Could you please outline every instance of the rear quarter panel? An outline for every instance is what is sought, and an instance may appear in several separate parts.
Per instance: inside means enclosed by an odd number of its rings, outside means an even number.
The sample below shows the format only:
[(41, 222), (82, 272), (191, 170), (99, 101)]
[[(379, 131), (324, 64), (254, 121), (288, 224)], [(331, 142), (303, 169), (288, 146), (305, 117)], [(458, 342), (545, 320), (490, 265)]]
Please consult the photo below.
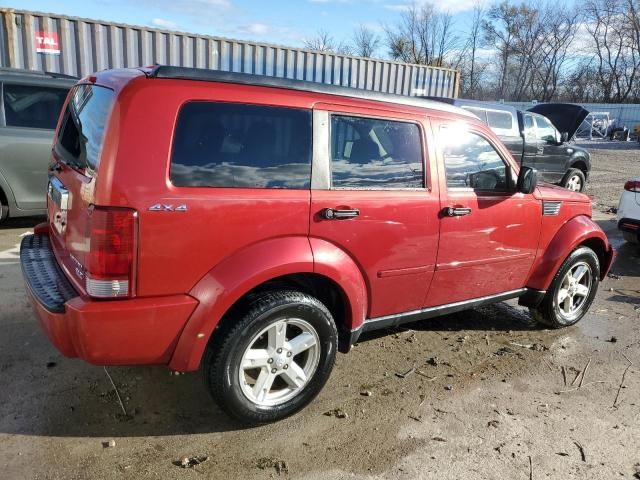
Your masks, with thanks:
[[(258, 104), (309, 107), (309, 100), (297, 100), (278, 92), (265, 95), (264, 89), (207, 83), (142, 78), (133, 81), (120, 94), (112, 119), (112, 129), (120, 137), (113, 141), (113, 150), (104, 152), (96, 190), (96, 203), (133, 208), (139, 212), (139, 238), (137, 292), (138, 296), (163, 295), (187, 292), (214, 267), (224, 260), (252, 245), (274, 238), (308, 235), (310, 190), (259, 189), (176, 187), (168, 180), (174, 127), (180, 107), (187, 101), (198, 100), (249, 102)], [(165, 205), (186, 205), (187, 211), (149, 211), (149, 207), (159, 203)]]

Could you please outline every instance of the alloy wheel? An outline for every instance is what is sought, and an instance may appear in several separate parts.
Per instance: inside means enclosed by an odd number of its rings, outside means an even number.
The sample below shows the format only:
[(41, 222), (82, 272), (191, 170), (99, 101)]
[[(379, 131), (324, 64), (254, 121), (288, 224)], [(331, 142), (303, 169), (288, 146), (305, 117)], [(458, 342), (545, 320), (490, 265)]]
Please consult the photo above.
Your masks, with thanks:
[(577, 175), (572, 175), (574, 176), (570, 177), (568, 181), (567, 180), (566, 188), (573, 191), (580, 192), (582, 188), (582, 182), (581, 178)]
[(561, 283), (556, 296), (557, 304), (561, 314), (566, 318), (570, 319), (579, 314), (587, 299), (591, 290), (593, 279), (592, 270), (588, 263), (584, 262), (578, 262), (569, 269), (565, 275)]
[(299, 394), (309, 382), (316, 371), (320, 358), (320, 339), (314, 327), (306, 321), (298, 318), (288, 318), (275, 321), (259, 332), (250, 342), (242, 357), (239, 372), (239, 379), (242, 391), (247, 399), (258, 406), (271, 406), (283, 404)]

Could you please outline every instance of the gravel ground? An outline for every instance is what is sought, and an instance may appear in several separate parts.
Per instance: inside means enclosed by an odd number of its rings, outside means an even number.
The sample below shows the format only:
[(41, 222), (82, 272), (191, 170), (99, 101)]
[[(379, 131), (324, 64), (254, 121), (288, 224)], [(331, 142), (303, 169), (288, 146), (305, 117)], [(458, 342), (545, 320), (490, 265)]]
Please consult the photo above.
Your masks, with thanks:
[[(171, 377), (165, 368), (109, 368), (127, 410), (124, 415), (104, 369), (61, 357), (40, 331), (24, 293), (15, 245), (34, 221), (17, 221), (0, 231), (0, 433), (0, 479), (46, 479), (235, 478), (370, 479), (374, 478), (475, 479), (607, 479), (640, 477), (640, 279), (638, 249), (622, 242), (608, 209), (615, 206), (624, 181), (640, 172), (640, 149), (634, 144), (592, 144), (593, 170), (588, 192), (594, 196), (596, 217), (620, 251), (612, 276), (603, 282), (591, 311), (576, 327), (552, 332), (532, 325), (528, 313), (511, 301), (365, 336), (349, 355), (339, 355), (332, 377), (320, 396), (300, 414), (276, 424), (246, 430), (235, 424), (213, 406), (196, 373)], [(207, 461), (189, 470), (173, 464), (185, 456), (208, 456)], [(334, 409), (342, 409), (347, 418), (324, 415)]]
[(592, 171), (588, 183), (586, 193), (594, 197), (594, 211), (606, 212), (608, 209), (617, 207), (622, 187), (626, 181), (633, 177), (640, 175), (640, 143), (634, 142), (613, 142), (605, 141), (581, 142), (577, 144), (592, 153)]

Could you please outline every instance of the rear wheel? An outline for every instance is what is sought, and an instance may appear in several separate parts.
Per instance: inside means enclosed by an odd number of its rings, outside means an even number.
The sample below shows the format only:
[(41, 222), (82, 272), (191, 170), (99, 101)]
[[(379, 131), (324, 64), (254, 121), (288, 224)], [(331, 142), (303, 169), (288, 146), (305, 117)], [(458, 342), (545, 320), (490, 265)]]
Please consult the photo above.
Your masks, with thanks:
[(236, 419), (246, 424), (259, 424), (280, 420), (300, 410), (318, 394), (328, 379), (335, 360), (338, 336), (336, 326), (330, 313), (320, 301), (306, 294), (295, 291), (276, 291), (262, 294), (255, 298), (239, 316), (235, 325), (210, 344), (205, 355), (203, 370), (205, 381), (213, 397), (223, 410)]
[(584, 188), (586, 183), (586, 179), (584, 173), (578, 169), (573, 168), (568, 170), (561, 184), (563, 187), (576, 192), (582, 192)]
[(530, 309), (533, 318), (540, 323), (551, 328), (561, 328), (575, 324), (585, 315), (592, 303), (598, 288), (600, 272), (599, 260), (594, 251), (587, 247), (579, 247), (562, 264), (543, 300), (538, 307)]
[(637, 233), (631, 232), (623, 231), (623, 237), (627, 242), (635, 244), (638, 244), (640, 241), (639, 237)]

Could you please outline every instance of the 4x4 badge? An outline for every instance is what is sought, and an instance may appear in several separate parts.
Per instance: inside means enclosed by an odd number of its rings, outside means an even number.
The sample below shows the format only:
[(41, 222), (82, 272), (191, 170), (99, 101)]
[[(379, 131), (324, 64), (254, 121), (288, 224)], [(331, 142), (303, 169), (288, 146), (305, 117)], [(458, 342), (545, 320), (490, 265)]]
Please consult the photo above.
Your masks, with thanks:
[(154, 206), (149, 207), (149, 211), (159, 212), (160, 211), (165, 211), (186, 212), (187, 208), (186, 204), (181, 204), (175, 207), (171, 204), (163, 204), (160, 203), (156, 204), (152, 205)]

